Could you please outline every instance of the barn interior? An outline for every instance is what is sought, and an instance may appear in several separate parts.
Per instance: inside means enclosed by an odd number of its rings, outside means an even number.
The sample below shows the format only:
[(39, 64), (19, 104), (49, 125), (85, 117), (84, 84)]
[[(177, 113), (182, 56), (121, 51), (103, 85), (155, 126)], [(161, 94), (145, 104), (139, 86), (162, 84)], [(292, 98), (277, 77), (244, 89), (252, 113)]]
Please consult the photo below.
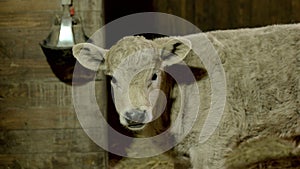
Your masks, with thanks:
[[(62, 0), (0, 0), (0, 7), (0, 65), (0, 169), (83, 169), (104, 169), (147, 168), (151, 169), (166, 168), (174, 168), (173, 162), (166, 155), (160, 155), (148, 158), (136, 159), (122, 157), (108, 152), (96, 144), (84, 131), (77, 117), (72, 99), (72, 75), (75, 61), (67, 59), (62, 61), (62, 67), (60, 58), (51, 62), (39, 44), (48, 37), (53, 28), (55, 18), (61, 16), (63, 11)], [(276, 24), (300, 23), (300, 0), (275, 1), (269, 0), (233, 0), (229, 1), (211, 0), (179, 0), (175, 1), (169, 0), (129, 0), (125, 1), (109, 0), (72, 0), (72, 6), (75, 12), (74, 16), (80, 18), (80, 31), (75, 34), (89, 37), (106, 24), (126, 15), (142, 12), (161, 12), (178, 16), (187, 20), (205, 32), (207, 31), (244, 28), (251, 28)], [(118, 123), (118, 117), (115, 110), (110, 92), (110, 87), (105, 76), (101, 72), (95, 77), (97, 102), (109, 124), (118, 131), (131, 137), (130, 132)], [(85, 76), (79, 78), (83, 84), (94, 79), (94, 74), (86, 76), (89, 70), (84, 70)], [(103, 137), (107, 138), (104, 132)]]

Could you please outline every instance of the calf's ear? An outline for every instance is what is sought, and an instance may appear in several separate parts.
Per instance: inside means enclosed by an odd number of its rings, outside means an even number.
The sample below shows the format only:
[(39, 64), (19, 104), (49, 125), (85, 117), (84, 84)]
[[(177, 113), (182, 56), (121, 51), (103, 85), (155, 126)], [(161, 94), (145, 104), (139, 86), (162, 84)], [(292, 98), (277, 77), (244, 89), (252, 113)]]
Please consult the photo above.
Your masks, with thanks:
[(161, 59), (162, 61), (162, 66), (170, 66), (181, 62), (187, 55), (190, 51), (192, 47), (191, 42), (188, 40), (183, 38), (175, 37), (168, 37), (166, 38), (161, 38), (154, 40), (158, 45), (162, 47)]
[(108, 50), (101, 48), (93, 44), (89, 43), (80, 43), (75, 45), (74, 45), (72, 49), (73, 51), (73, 55), (81, 65), (91, 70), (96, 71), (99, 69), (101, 70), (105, 70), (106, 68), (106, 64), (105, 59), (106, 61), (106, 55), (105, 55)]

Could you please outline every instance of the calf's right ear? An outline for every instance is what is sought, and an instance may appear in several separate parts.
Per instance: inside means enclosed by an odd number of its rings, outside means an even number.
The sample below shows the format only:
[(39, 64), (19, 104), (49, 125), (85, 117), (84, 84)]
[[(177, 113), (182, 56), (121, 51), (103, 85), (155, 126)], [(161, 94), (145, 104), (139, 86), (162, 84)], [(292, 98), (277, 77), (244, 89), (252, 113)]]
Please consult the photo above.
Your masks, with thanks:
[(81, 43), (74, 45), (72, 49), (73, 51), (73, 55), (81, 65), (91, 70), (96, 71), (99, 69), (101, 70), (105, 70), (107, 66), (106, 65), (106, 53), (108, 50), (101, 48), (93, 44), (89, 43)]

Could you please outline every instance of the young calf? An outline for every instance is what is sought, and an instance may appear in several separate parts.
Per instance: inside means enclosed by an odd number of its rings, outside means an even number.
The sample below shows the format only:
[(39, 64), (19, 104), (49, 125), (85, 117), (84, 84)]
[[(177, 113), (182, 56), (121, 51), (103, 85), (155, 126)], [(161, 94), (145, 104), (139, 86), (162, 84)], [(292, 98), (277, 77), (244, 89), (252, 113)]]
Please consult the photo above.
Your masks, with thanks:
[[(186, 165), (195, 168), (244, 168), (254, 166), (267, 160), (288, 159), (283, 165), (300, 166), (295, 164), (299, 161), (300, 154), (298, 145), (300, 133), (299, 88), (300, 36), (300, 24), (294, 24), (259, 28), (209, 32), (179, 37), (168, 37), (152, 40), (148, 40), (142, 37), (126, 37), (121, 40), (108, 51), (89, 43), (78, 44), (74, 46), (73, 53), (77, 60), (85, 67), (95, 71), (99, 69), (104, 70), (106, 74), (112, 77), (111, 83), (113, 90), (115, 107), (120, 116), (120, 123), (132, 131), (140, 131), (144, 134), (150, 136), (156, 135), (168, 130), (174, 139), (179, 141), (182, 137), (182, 133), (189, 133), (174, 149), (179, 159), (189, 158), (191, 163)], [(214, 80), (208, 71), (208, 76), (204, 70), (209, 68), (203, 64), (194, 50), (202, 48), (204, 52), (207, 47), (202, 41), (207, 38), (211, 42), (219, 55), (225, 72), (225, 86), (226, 100), (223, 115), (211, 136), (205, 142), (200, 142), (201, 130), (206, 124), (206, 119), (212, 121), (219, 118), (209, 116), (209, 110), (215, 101), (211, 95), (214, 89), (211, 84)], [(171, 126), (175, 126), (171, 130), (167, 129)], [(191, 79), (190, 75), (197, 75)], [(192, 86), (196, 84), (197, 90)], [(189, 128), (192, 123), (193, 128)]]

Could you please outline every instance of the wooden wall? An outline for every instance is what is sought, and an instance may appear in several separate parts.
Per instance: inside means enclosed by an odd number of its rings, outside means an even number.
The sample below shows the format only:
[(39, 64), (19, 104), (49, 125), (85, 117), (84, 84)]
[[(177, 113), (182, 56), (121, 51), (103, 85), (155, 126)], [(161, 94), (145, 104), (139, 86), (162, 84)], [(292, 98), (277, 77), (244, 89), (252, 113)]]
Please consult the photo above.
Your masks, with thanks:
[[(56, 14), (61, 12), (60, 0), (0, 0), (0, 7), (0, 168), (28, 168), (33, 169), (70, 168), (74, 169), (89, 168), (104, 168), (107, 164), (107, 157), (105, 152), (91, 141), (80, 127), (73, 108), (71, 96), (71, 87), (59, 81), (52, 72), (38, 44), (47, 36), (50, 30), (53, 18)], [(137, 12), (155, 11), (173, 14), (184, 18), (195, 24), (203, 31), (247, 27), (253, 27), (274, 24), (300, 22), (300, 0), (192, 0), (147, 0), (143, 1), (135, 0), (121, 2), (117, 0), (105, 0), (106, 23), (125, 15)], [(101, 0), (73, 0), (76, 11), (82, 17), (86, 34), (89, 36), (103, 24), (102, 16), (104, 16)], [(97, 83), (103, 86), (104, 81), (100, 78)], [(101, 107), (106, 108), (105, 102)]]
[[(56, 169), (60, 168), (69, 169), (91, 169), (106, 168), (107, 162), (107, 157), (106, 152), (93, 143), (83, 131), (78, 121), (72, 104), (71, 87), (59, 81), (53, 74), (39, 45), (39, 42), (46, 38), (50, 31), (53, 19), (55, 15), (61, 12), (61, 0), (1, 0), (0, 3), (0, 168), (29, 169)], [(96, 30), (103, 24), (101, 17), (103, 17), (103, 13), (101, 1), (95, 0), (90, 0), (82, 1), (74, 0), (75, 9), (83, 18), (84, 27), (87, 35), (91, 35)], [(103, 79), (99, 79), (98, 83), (103, 84)], [(101, 106), (105, 109), (105, 103)]]
[[(300, 0), (142, 0), (144, 1), (136, 0), (128, 0), (124, 1), (112, 0), (105, 0), (105, 19), (106, 23), (110, 22), (123, 16), (140, 12), (161, 12), (175, 15), (183, 18), (191, 22), (203, 31), (206, 31), (222, 29), (229, 29), (264, 26), (274, 24), (283, 24), (300, 22)], [(162, 24), (169, 24), (164, 21)]]
[(183, 18), (198, 26), (203, 31), (222, 29), (230, 29), (246, 27), (255, 27), (273, 24), (279, 24), (300, 22), (300, 0), (142, 0), (144, 1), (136, 0), (119, 1), (117, 0), (105, 0), (105, 15), (106, 23), (123, 16), (134, 13), (141, 12), (148, 12), (152, 11), (157, 12), (162, 12), (175, 15)]
[(255, 27), (268, 25), (273, 24), (280, 24), (289, 23), (300, 22), (300, 1), (298, 0), (153, 0), (153, 11), (163, 12), (176, 15), (180, 17), (184, 18), (197, 26), (203, 31), (215, 30), (220, 29), (230, 29), (246, 27)]

